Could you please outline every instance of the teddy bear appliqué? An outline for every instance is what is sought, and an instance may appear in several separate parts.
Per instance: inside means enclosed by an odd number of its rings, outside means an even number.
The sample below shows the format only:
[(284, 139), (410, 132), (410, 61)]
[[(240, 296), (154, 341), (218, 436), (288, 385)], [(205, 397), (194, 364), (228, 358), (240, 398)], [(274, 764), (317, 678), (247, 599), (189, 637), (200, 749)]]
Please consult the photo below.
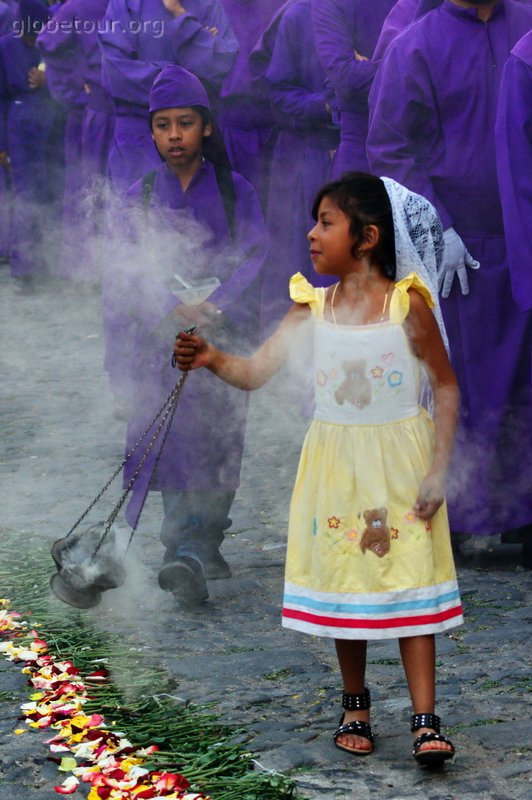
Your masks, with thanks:
[(345, 379), (335, 392), (335, 397), (337, 404), (342, 405), (346, 401), (359, 409), (362, 409), (371, 403), (372, 395), (372, 389), (370, 380), (366, 376), (366, 361), (361, 359), (342, 362), (342, 367), (345, 374)]
[(360, 545), (363, 553), (369, 550), (379, 557), (382, 557), (388, 553), (390, 549), (390, 530), (386, 524), (387, 514), (387, 509), (383, 508), (366, 510), (363, 515), (366, 523), (366, 527), (361, 538)]

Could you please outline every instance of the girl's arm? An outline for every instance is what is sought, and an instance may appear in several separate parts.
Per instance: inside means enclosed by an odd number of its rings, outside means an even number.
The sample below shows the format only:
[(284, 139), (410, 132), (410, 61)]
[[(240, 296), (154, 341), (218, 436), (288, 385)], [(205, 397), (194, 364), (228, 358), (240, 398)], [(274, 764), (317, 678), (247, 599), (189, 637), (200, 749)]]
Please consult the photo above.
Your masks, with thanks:
[(282, 366), (286, 362), (297, 331), (301, 324), (310, 317), (309, 305), (293, 304), (273, 335), (249, 358), (242, 357), (223, 352), (199, 336), (180, 333), (173, 348), (179, 368), (184, 372), (204, 367), (210, 370), (224, 381), (238, 388), (249, 391), (258, 388), (268, 381)]
[(435, 443), (432, 464), (421, 485), (414, 509), (417, 515), (424, 520), (433, 516), (444, 500), (446, 475), (452, 450), (459, 409), (459, 391), (456, 377), (449, 360), (435, 317), (420, 294), (415, 290), (410, 290), (410, 311), (406, 321), (406, 328), (414, 353), (424, 364), (427, 370), (434, 397), (434, 411)]

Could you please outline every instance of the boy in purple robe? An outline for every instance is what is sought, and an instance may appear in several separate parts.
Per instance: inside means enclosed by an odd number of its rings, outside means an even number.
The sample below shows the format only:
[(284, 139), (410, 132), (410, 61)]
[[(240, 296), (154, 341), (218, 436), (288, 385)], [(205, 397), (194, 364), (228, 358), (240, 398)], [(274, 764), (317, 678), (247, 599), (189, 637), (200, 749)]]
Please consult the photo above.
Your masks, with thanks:
[(272, 158), (267, 218), (271, 236), (275, 244), (266, 270), (262, 293), (262, 327), (266, 334), (284, 316), (291, 301), (286, 288), (291, 274), (297, 269), (308, 277), (314, 272), (309, 254), (307, 234), (312, 225), (311, 209), (317, 191), (327, 181), (331, 163), (331, 153), (338, 145), (338, 129), (333, 123), (324, 92), (326, 77), (317, 56), (312, 28), (309, 24), (311, 9), (310, 0), (290, 0), (275, 17), (276, 32), (269, 61), (264, 67), (263, 77), (268, 87), (276, 122), (279, 129)]
[(45, 272), (48, 257), (54, 257), (43, 244), (49, 222), (49, 215), (58, 191), (57, 167), (54, 148), (58, 113), (56, 104), (51, 100), (46, 84), (45, 73), (39, 69), (41, 58), (35, 46), (37, 32), (41, 30), (49, 16), (48, 9), (37, 0), (20, 0), (12, 32), (0, 38), (0, 160), (4, 169), (9, 166), (13, 200), (11, 240), (9, 252), (11, 272), (21, 288), (30, 286), (34, 275)]
[(80, 241), (91, 237), (94, 233), (94, 205), (88, 197), (95, 176), (105, 174), (114, 122), (113, 100), (101, 85), (101, 61), (97, 37), (98, 25), (107, 7), (107, 0), (67, 0), (57, 11), (37, 40), (37, 45), (44, 56), (52, 95), (68, 109), (65, 136), (65, 176), (63, 214), (63, 242), (62, 255), (58, 271), (66, 277), (93, 281), (97, 280), (96, 266), (90, 252), (80, 258)]
[[(166, 67), (154, 83), (150, 96), (150, 118), (160, 166), (128, 191), (129, 205), (137, 207), (137, 226), (158, 234), (152, 248), (162, 248), (156, 256), (157, 268), (147, 271), (141, 267), (121, 276), (123, 294), (115, 299), (115, 306), (124, 307), (130, 318), (129, 334), (134, 342), (131, 360), (135, 407), (128, 426), (127, 449), (137, 440), (179, 377), (170, 364), (173, 339), (178, 330), (192, 324), (209, 331), (220, 341), (229, 341), (243, 351), (257, 342), (261, 270), (269, 241), (256, 194), (249, 183), (229, 168), (222, 141), (211, 114), (208, 96), (199, 79), (179, 66)], [(151, 456), (143, 466), (127, 511), (127, 518), (133, 525), (147, 490), (161, 490), (165, 517), (160, 537), (166, 549), (165, 562), (158, 578), (162, 588), (174, 592), (183, 602), (204, 600), (207, 596), (206, 579), (228, 577), (231, 569), (218, 550), (231, 523), (228, 514), (238, 485), (248, 399), (239, 390), (227, 387), (220, 391), (216, 379), (209, 375), (186, 381), (172, 426), (154, 476)], [(206, 300), (189, 306), (174, 273), (192, 285), (209, 278), (213, 282)], [(127, 463), (124, 478), (127, 483), (138, 463), (138, 456)]]
[(368, 150), (371, 167), (378, 174), (391, 176), (427, 198), (438, 208), (445, 231), (446, 244), (442, 264), (442, 308), (449, 338), (453, 365), (460, 383), (463, 410), (448, 494), (451, 529), (457, 533), (485, 535), (529, 530), (532, 522), (532, 471), (530, 453), (532, 422), (532, 398), (530, 376), (530, 349), (532, 345), (532, 315), (519, 310), (512, 297), (495, 163), (495, 117), (501, 76), (512, 47), (532, 25), (532, 8), (512, 0), (444, 0), (440, 7), (425, 14), (390, 44), (375, 80), (370, 98), (371, 111)]
[(532, 311), (532, 76), (532, 29), (514, 47), (503, 71), (496, 128), (497, 164), (506, 239), (508, 262), (514, 299), (518, 307), (524, 311)]
[(102, 83), (115, 101), (116, 111), (115, 129), (109, 157), (109, 174), (115, 186), (123, 192), (144, 174), (158, 165), (158, 158), (150, 136), (147, 112), (149, 92), (155, 78), (164, 67), (172, 64), (181, 65), (196, 74), (213, 93), (218, 93), (220, 85), (232, 66), (238, 50), (238, 44), (219, 0), (184, 0), (184, 6), (177, 0), (110, 0), (99, 36), (102, 58)]
[(336, 94), (340, 120), (340, 143), (332, 164), (332, 178), (336, 179), (348, 171), (369, 171), (365, 152), (368, 121), (368, 95), (377, 68), (371, 60), (383, 23), (394, 4), (394, 0), (312, 0), (312, 22), (314, 27), (316, 46), (319, 58)]
[(262, 205), (266, 209), (269, 169), (275, 136), (275, 126), (268, 97), (254, 81), (249, 62), (250, 53), (270, 21), (271, 17), (281, 4), (282, 0), (223, 0), (223, 5), (239, 44), (238, 56), (231, 70), (223, 82), (221, 90), (221, 109), (218, 117), (227, 151), (233, 168), (249, 181), (257, 192)]

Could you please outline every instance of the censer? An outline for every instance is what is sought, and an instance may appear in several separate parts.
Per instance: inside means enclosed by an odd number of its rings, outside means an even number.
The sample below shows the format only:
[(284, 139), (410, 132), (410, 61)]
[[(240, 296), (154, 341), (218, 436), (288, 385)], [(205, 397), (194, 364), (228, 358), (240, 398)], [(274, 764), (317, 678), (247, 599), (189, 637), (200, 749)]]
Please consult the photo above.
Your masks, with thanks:
[[(65, 536), (55, 541), (51, 549), (51, 554), (58, 571), (51, 576), (50, 585), (55, 595), (64, 602), (81, 609), (92, 608), (99, 604), (103, 592), (123, 584), (126, 577), (124, 559), (138, 525), (153, 477), (156, 472), (188, 372), (184, 372), (157, 413), (118, 467), (94, 499)], [(80, 524), (104, 494), (132, 456), (139, 448), (155, 426), (155, 431), (147, 444), (133, 475), (107, 520), (96, 523), (86, 529), (78, 530)], [(125, 547), (120, 548), (117, 539), (118, 530), (115, 524), (116, 519), (143, 467), (158, 440), (159, 444), (150, 478)], [(186, 328), (185, 333), (192, 333), (196, 327)], [(172, 366), (177, 366), (172, 356)]]

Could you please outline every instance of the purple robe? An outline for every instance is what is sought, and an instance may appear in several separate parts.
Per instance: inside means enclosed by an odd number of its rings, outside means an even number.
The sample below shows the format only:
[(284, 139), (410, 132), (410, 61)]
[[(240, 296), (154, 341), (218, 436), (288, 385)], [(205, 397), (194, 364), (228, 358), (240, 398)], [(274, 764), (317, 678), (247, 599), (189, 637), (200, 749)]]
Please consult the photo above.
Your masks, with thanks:
[[(313, 224), (311, 210), (316, 193), (327, 180), (331, 162), (331, 153), (338, 144), (338, 132), (331, 119), (324, 94), (325, 74), (317, 57), (312, 28), (309, 24), (310, 12), (310, 0), (296, 0), (287, 6), (278, 24), (270, 61), (263, 75), (270, 88), (271, 100), (279, 130), (272, 161), (268, 210), (268, 222), (274, 247), (266, 269), (262, 295), (263, 329), (267, 334), (286, 312), (291, 303), (288, 293), (288, 284), (291, 273), (299, 271), (316, 281), (309, 254), (309, 244), (306, 236)], [(333, 281), (323, 275), (322, 285), (327, 285)]]
[(281, 4), (281, 0), (223, 0), (223, 5), (239, 44), (239, 52), (233, 67), (223, 82), (221, 92), (221, 108), (218, 120), (223, 133), (226, 149), (234, 169), (253, 185), (264, 208), (266, 207), (269, 169), (275, 136), (275, 128), (268, 98), (254, 82), (249, 63), (249, 57), (252, 49), (268, 24), (273, 14)]
[(40, 53), (13, 33), (0, 38), (0, 150), (7, 151), (10, 159), (10, 175), (13, 195), (12, 200), (12, 219), (9, 255), (12, 275), (16, 277), (45, 271), (48, 255), (53, 262), (54, 255), (43, 246), (43, 240), (47, 234), (44, 209), (48, 221), (58, 190), (57, 162), (55, 148), (56, 127), (58, 122), (58, 110), (46, 87), (31, 90), (28, 84), (28, 71), (40, 64)]
[(390, 42), (415, 19), (417, 9), (419, 4), (419, 0), (398, 0), (395, 4), (385, 20), (374, 51), (373, 60), (376, 64), (380, 62)]
[(441, 302), (450, 343), (452, 360), (461, 389), (462, 413), (450, 476), (448, 499), (452, 530), (476, 534), (493, 534), (529, 524), (532, 520), (532, 471), (530, 453), (532, 422), (532, 402), (530, 381), (531, 315), (516, 308), (511, 291), (495, 162), (495, 117), (501, 76), (511, 48), (532, 25), (532, 8), (509, 0), (498, 4), (487, 24), (478, 19), (475, 9), (462, 8), (446, 0), (441, 7), (420, 18), (391, 43), (378, 71), (370, 98), (369, 160), (374, 173), (390, 176), (428, 198), (437, 207), (445, 228), (453, 226), (482, 268), (468, 272), (470, 294), (463, 296), (456, 280), (449, 297)]
[[(0, 167), (0, 258), (9, 258), (11, 236), (10, 238), (11, 216), (10, 211), (11, 203), (9, 174), (7, 168)], [(0, 0), (0, 37), (10, 33), (12, 29), (13, 22), (16, 17), (16, 4), (15, 0)], [(0, 115), (6, 115), (7, 111), (6, 107), (2, 106), (2, 99), (0, 96)]]
[[(132, 362), (135, 409), (128, 426), (127, 443), (128, 449), (143, 431), (179, 377), (179, 371), (171, 368), (171, 350), (180, 324), (171, 316), (179, 301), (171, 289), (173, 272), (188, 269), (187, 280), (216, 276), (221, 282), (208, 299), (223, 311), (229, 337), (224, 346), (241, 351), (257, 342), (261, 272), (268, 245), (268, 237), (255, 191), (239, 174), (231, 173), (235, 195), (234, 217), (235, 235), (231, 242), (228, 220), (212, 164), (206, 160), (184, 193), (176, 176), (163, 163), (157, 170), (149, 209), (139, 211), (151, 230), (165, 231), (168, 238), (175, 230), (176, 248), (174, 259), (167, 256), (169, 238), (160, 241), (165, 256), (159, 260), (160, 269), (123, 271), (119, 282), (124, 292), (108, 299), (119, 311), (125, 311), (132, 320), (130, 332), (133, 342)], [(190, 374), (179, 403), (177, 414), (151, 487), (157, 490), (182, 491), (233, 491), (238, 485), (247, 407), (247, 394), (220, 381), (205, 369)], [(192, 236), (200, 229), (204, 232), (203, 256), (179, 258), (180, 238)], [(153, 463), (151, 457), (143, 468), (128, 515), (130, 522), (148, 485)], [(127, 193), (132, 205), (142, 204), (143, 188), (140, 180)], [(126, 466), (124, 480), (129, 479), (139, 459), (133, 458)], [(216, 340), (216, 334), (206, 332), (207, 337)]]
[(508, 261), (514, 300), (523, 311), (532, 309), (532, 96), (532, 30), (515, 46), (503, 72), (496, 129), (497, 163), (506, 239)]
[(37, 40), (38, 46), (46, 61), (51, 93), (67, 107), (67, 121), (65, 133), (65, 174), (63, 216), (63, 247), (58, 272), (66, 277), (94, 281), (98, 279), (98, 268), (88, 253), (80, 258), (80, 241), (94, 234), (94, 204), (89, 196), (94, 178), (105, 173), (114, 121), (113, 101), (101, 84), (101, 61), (97, 36), (98, 24), (107, 8), (107, 0), (67, 0), (57, 11)]
[[(365, 151), (368, 120), (368, 95), (375, 73), (376, 67), (371, 60), (383, 22), (394, 5), (394, 0), (312, 0), (312, 18), (318, 55), (336, 94), (340, 117), (341, 140), (332, 165), (332, 177), (337, 178), (347, 171), (356, 170), (369, 171)], [(354, 50), (369, 60), (365, 61), (356, 60)]]
[[(114, 135), (109, 157), (109, 174), (115, 186), (124, 191), (143, 175), (160, 165), (160, 161), (152, 141), (149, 127), (148, 98), (154, 79), (163, 68), (170, 64), (178, 64), (196, 74), (214, 94), (218, 93), (220, 85), (232, 66), (238, 50), (238, 44), (219, 0), (190, 0), (186, 3), (187, 13), (175, 18), (164, 6), (161, 0), (110, 0), (99, 37), (102, 56), (102, 83), (115, 101), (116, 115)], [(207, 29), (214, 26), (219, 32), (213, 36)]]

